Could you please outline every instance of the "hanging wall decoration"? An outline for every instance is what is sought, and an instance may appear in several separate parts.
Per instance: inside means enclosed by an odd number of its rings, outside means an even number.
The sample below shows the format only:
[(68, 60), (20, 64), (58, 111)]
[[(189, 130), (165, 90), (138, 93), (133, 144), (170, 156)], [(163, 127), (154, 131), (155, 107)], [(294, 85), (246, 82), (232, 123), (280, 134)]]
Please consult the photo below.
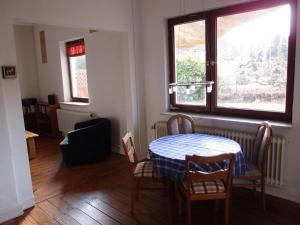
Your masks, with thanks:
[(46, 40), (45, 31), (43, 30), (44, 31), (40, 31), (39, 36), (40, 34), (40, 42), (41, 54), (42, 62), (43, 64), (47, 63), (47, 53)]
[(16, 72), (16, 67), (14, 66), (2, 66), (2, 75), (4, 79), (8, 79), (15, 78), (17, 77)]

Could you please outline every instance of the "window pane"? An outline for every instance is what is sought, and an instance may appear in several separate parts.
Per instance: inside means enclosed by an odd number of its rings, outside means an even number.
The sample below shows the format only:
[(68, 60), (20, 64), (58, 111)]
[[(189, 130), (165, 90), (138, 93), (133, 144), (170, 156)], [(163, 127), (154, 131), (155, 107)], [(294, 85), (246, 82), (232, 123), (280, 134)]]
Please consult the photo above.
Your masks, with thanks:
[(287, 75), (288, 44), (290, 21), (290, 5), (284, 5), (267, 9), (227, 16), (217, 18), (217, 60), (218, 64), (217, 73), (217, 107), (245, 109), (265, 111), (285, 112)]
[[(206, 69), (205, 65), (206, 61), (205, 33), (205, 20), (200, 21), (182, 24), (174, 26), (175, 55), (175, 76), (176, 82), (184, 83), (187, 82), (197, 82), (201, 81), (206, 80)], [(204, 86), (196, 86), (188, 89), (184, 87), (177, 87), (176, 94), (176, 103), (179, 104), (195, 105), (199, 105), (206, 106), (206, 94)]]
[(70, 57), (70, 65), (71, 75), (72, 89), (73, 97), (76, 98), (88, 98), (88, 88), (87, 77), (86, 64), (86, 60), (85, 55), (81, 55), (83, 56)]

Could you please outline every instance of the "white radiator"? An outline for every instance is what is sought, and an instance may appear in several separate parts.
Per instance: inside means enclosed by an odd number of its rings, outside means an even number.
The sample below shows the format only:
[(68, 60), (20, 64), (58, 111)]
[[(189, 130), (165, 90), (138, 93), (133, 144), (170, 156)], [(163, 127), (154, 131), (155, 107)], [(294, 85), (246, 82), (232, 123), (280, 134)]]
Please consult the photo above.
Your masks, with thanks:
[(87, 120), (93, 118), (93, 114), (90, 112), (82, 112), (70, 110), (60, 109), (57, 110), (57, 115), (59, 131), (60, 131), (64, 134), (75, 129), (74, 128), (75, 123)]
[[(284, 156), (285, 150), (285, 138), (276, 136), (272, 138), (272, 143), (269, 149), (268, 154), (267, 165), (266, 180), (267, 184), (281, 186), (283, 183)], [(252, 149), (254, 144), (255, 134), (242, 131), (238, 131), (228, 130), (218, 128), (204, 127), (196, 125), (196, 132), (201, 133), (216, 135), (226, 137), (232, 139), (236, 141), (240, 144), (243, 151), (246, 159), (251, 157)], [(159, 121), (153, 126), (154, 132), (154, 136), (156, 139), (163, 136), (167, 136), (167, 127), (165, 121)]]

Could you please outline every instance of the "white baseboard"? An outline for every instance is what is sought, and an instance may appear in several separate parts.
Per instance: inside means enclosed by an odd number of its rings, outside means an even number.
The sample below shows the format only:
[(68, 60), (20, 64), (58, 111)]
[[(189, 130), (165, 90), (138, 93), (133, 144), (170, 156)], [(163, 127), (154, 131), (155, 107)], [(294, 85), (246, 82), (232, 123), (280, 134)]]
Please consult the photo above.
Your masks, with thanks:
[(112, 145), (112, 152), (113, 152), (124, 155), (124, 152), (122, 151), (120, 146), (118, 145)]
[(300, 190), (292, 188), (286, 187), (287, 186), (278, 187), (268, 186), (267, 184), (266, 189), (266, 193), (283, 199), (290, 200), (290, 201), (300, 203)]
[(33, 194), (32, 196), (26, 199), (20, 204), (15, 205), (5, 209), (0, 210), (0, 225), (3, 221), (4, 222), (17, 217), (23, 214), (24, 212), (23, 210), (33, 207), (35, 204), (35, 200)]
[(18, 204), (19, 205), (12, 206), (9, 208), (4, 209), (0, 211), (0, 223), (4, 222), (19, 216), (23, 214), (23, 209), (22, 205)]

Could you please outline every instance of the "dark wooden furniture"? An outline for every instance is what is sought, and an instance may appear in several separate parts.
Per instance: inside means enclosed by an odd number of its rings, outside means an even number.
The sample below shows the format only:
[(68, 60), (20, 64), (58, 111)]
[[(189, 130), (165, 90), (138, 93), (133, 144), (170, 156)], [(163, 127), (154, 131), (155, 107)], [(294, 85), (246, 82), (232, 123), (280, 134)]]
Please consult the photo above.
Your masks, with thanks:
[(167, 126), (168, 134), (171, 135), (178, 134), (195, 133), (195, 125), (194, 120), (190, 116), (183, 114), (179, 114), (172, 116), (167, 122)]
[(59, 104), (55, 104), (51, 105), (46, 103), (37, 103), (37, 114), (36, 112), (37, 127), (38, 133), (52, 136), (54, 137), (59, 136), (59, 134), (57, 118), (56, 110), (60, 108)]
[[(192, 220), (191, 213), (191, 201), (210, 200), (224, 200), (224, 224), (227, 225), (229, 224), (229, 216), (230, 198), (232, 186), (233, 167), (234, 161), (234, 154), (223, 154), (221, 155), (212, 157), (190, 156), (186, 156), (186, 180), (180, 183), (179, 190), (186, 200), (187, 210), (187, 224), (190, 225)], [(210, 172), (196, 171), (192, 169), (192, 163), (198, 163), (207, 164), (212, 163), (223, 162), (228, 161), (228, 165), (218, 171)]]
[(263, 210), (265, 210), (265, 175), (266, 171), (267, 153), (269, 147), (271, 143), (272, 137), (272, 129), (269, 123), (263, 122), (258, 128), (257, 132), (252, 156), (250, 160), (246, 162), (247, 167), (246, 174), (234, 179), (233, 186), (236, 187), (240, 187), (253, 188), (254, 192), (257, 186), (261, 188), (261, 201)]
[(152, 161), (147, 159), (142, 161), (138, 161), (137, 159), (135, 146), (134, 146), (132, 134), (129, 132), (122, 138), (122, 142), (123, 148), (127, 156), (128, 160), (128, 165), (132, 182), (131, 208), (130, 212), (132, 216), (134, 214), (134, 210), (135, 200), (138, 200), (139, 198), (140, 183), (145, 182), (162, 182), (162, 179), (158, 179), (154, 177), (153, 163)]
[(60, 108), (59, 104), (50, 104), (39, 102), (38, 103), (36, 98), (31, 98), (29, 99), (22, 99), (23, 115), (24, 117), (25, 129), (36, 133), (49, 136), (56, 137), (60, 135), (58, 128), (56, 109)]
[(37, 125), (36, 116), (37, 106), (36, 108), (37, 103), (37, 99), (35, 98), (28, 98), (26, 99), (22, 99), (22, 105), (24, 121), (25, 129), (26, 130), (34, 132), (37, 132)]

